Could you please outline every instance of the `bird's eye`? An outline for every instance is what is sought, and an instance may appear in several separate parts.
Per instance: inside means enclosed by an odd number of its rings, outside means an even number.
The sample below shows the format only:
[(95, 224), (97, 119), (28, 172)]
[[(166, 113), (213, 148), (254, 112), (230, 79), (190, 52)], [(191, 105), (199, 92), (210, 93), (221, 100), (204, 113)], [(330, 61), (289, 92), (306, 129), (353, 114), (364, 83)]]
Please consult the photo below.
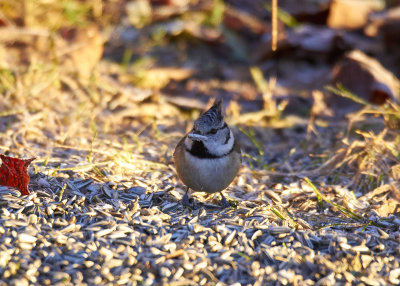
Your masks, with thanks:
[(207, 133), (212, 134), (216, 134), (218, 130), (219, 129), (212, 129)]

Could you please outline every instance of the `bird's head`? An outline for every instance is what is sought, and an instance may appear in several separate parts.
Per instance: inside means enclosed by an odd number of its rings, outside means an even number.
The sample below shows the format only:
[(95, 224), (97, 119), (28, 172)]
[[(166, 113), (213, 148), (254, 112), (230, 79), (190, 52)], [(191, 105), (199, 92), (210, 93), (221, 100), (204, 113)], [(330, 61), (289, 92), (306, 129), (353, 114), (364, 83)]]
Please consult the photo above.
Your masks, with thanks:
[(231, 146), (231, 136), (233, 141), (233, 136), (227, 124), (225, 123), (224, 118), (222, 111), (222, 100), (219, 100), (214, 103), (214, 105), (197, 119), (194, 124), (193, 130), (188, 134), (188, 138), (193, 141), (202, 142), (207, 149), (211, 152), (217, 154), (222, 153), (226, 149), (228, 142)]

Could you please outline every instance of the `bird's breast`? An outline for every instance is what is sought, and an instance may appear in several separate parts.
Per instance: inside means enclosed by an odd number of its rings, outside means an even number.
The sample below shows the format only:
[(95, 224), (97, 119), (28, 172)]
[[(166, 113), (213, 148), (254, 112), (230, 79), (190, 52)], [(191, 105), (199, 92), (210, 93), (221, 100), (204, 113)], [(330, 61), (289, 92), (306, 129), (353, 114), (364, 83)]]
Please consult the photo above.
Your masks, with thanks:
[(220, 191), (226, 188), (231, 183), (238, 171), (241, 163), (240, 152), (235, 151), (226, 156), (215, 158), (202, 158), (194, 155), (184, 148), (183, 148), (181, 156), (175, 160), (178, 175), (185, 185), (186, 185), (193, 190), (198, 191), (202, 191), (211, 193)]

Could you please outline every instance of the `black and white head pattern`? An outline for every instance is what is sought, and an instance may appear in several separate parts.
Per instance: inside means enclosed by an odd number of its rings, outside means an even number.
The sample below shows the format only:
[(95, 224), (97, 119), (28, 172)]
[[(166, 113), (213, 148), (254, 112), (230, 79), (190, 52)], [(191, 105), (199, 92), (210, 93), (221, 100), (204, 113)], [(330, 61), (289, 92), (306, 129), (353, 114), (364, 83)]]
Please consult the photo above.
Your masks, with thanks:
[(219, 158), (227, 155), (233, 150), (234, 140), (233, 134), (224, 120), (222, 112), (222, 101), (218, 100), (213, 106), (196, 120), (194, 124), (194, 127), (191, 133), (198, 134), (205, 136), (208, 140), (193, 140), (187, 137), (185, 141), (186, 150), (196, 157), (201, 158)]

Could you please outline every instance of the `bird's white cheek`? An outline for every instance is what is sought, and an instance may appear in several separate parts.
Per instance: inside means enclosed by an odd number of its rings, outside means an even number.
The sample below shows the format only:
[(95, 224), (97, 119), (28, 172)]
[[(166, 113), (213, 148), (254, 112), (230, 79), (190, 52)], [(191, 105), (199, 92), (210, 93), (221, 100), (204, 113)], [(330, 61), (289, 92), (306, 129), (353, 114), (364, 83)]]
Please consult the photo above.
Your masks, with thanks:
[(190, 138), (186, 137), (184, 141), (184, 142), (186, 149), (191, 150), (193, 142)]
[(214, 154), (212, 155), (220, 156), (224, 155), (230, 152), (234, 144), (234, 137), (232, 131), (230, 131), (230, 138), (226, 144), (222, 144), (219, 142), (217, 142), (209, 140), (208, 141), (204, 143), (210, 153)]

